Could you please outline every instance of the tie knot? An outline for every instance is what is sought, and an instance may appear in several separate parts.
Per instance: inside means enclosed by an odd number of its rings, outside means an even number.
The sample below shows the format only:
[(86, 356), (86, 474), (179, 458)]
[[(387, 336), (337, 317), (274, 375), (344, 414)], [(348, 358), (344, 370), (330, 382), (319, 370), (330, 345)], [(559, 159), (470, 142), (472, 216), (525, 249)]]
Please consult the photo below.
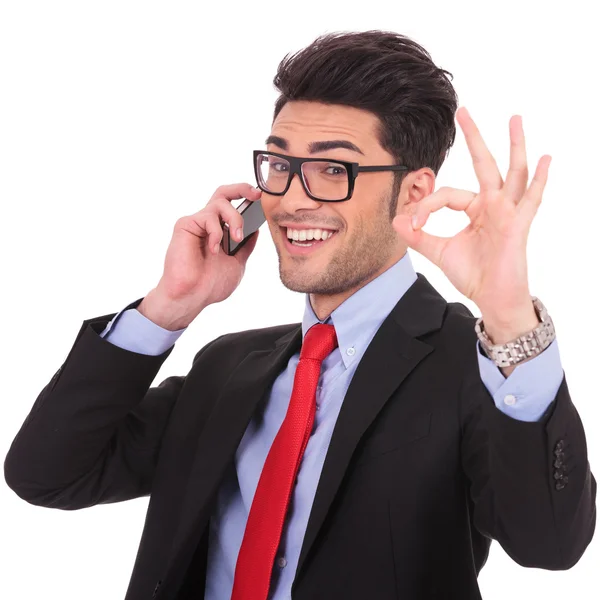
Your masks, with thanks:
[(322, 361), (337, 347), (338, 343), (334, 326), (326, 324), (314, 324), (307, 332), (304, 337), (300, 355), (300, 359), (307, 358)]

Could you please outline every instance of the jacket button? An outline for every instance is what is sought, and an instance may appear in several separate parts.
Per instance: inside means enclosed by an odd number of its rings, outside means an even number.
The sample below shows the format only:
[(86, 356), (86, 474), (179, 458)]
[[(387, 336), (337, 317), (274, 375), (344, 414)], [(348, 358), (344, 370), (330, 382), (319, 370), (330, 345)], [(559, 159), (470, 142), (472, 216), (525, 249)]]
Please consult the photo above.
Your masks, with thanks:
[(555, 486), (557, 490), (562, 490), (565, 486), (565, 484), (559, 481), (560, 482), (557, 482)]

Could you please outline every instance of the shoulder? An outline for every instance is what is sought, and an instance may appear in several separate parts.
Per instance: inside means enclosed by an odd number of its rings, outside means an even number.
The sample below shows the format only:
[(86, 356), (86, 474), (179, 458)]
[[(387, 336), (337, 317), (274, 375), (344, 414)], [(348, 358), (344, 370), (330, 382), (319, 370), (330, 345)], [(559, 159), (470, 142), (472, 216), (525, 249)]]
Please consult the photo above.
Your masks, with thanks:
[(466, 367), (470, 370), (477, 369), (477, 335), (475, 331), (475, 324), (478, 317), (474, 316), (468, 307), (460, 302), (448, 302), (446, 311), (441, 329), (439, 342), (441, 351), (446, 352), (451, 362), (456, 361), (456, 367), (462, 370)]
[(475, 337), (475, 323), (478, 317), (474, 316), (468, 307), (460, 302), (448, 302), (443, 327), (449, 330), (449, 332), (459, 334), (471, 333), (471, 331)]

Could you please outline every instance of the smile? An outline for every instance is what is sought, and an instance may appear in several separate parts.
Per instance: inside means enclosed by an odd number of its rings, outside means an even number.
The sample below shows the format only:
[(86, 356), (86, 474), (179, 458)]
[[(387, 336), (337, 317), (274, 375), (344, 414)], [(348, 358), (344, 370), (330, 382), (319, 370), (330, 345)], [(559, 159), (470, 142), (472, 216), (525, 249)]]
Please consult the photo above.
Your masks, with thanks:
[(322, 247), (330, 241), (336, 235), (337, 231), (316, 229), (306, 230), (295, 230), (284, 227), (280, 227), (285, 246), (288, 252), (293, 255), (306, 255), (311, 253)]

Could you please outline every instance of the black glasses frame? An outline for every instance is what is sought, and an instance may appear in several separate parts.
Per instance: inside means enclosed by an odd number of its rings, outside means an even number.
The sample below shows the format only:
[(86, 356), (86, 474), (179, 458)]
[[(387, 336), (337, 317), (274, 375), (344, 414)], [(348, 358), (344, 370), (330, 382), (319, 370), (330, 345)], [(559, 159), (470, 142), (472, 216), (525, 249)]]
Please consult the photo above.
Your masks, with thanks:
[[(254, 164), (254, 171), (258, 187), (264, 192), (271, 195), (282, 196), (287, 192), (291, 184), (294, 174), (298, 175), (305, 192), (312, 199), (321, 202), (340, 202), (348, 200), (352, 197), (356, 177), (362, 172), (398, 171), (409, 170), (409, 167), (401, 165), (361, 166), (359, 163), (327, 158), (304, 158), (294, 157), (279, 153), (262, 150), (253, 150)], [(336, 200), (327, 200), (314, 196), (309, 190), (306, 184), (301, 168), (304, 162), (332, 162), (340, 164), (344, 166), (348, 174), (348, 193), (346, 197)], [(287, 184), (285, 188), (282, 192), (272, 192), (262, 187), (259, 175), (257, 157), (261, 154), (270, 155), (284, 159), (288, 161), (290, 165), (289, 175)]]

